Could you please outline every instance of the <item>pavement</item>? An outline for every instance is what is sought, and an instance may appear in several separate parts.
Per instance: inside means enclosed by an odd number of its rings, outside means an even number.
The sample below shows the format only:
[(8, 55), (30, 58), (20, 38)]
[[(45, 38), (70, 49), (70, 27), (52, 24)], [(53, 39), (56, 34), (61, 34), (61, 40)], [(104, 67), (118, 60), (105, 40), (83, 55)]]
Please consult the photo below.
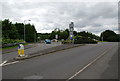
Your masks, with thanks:
[(78, 47), (60, 51), (49, 54), (36, 57), (29, 59), (23, 60), (13, 64), (12, 63), (6, 66), (3, 66), (2, 69), (2, 74), (3, 72), (2, 78), (5, 79), (65, 79), (68, 81), (72, 79), (117, 79), (118, 77), (118, 66), (117, 62), (118, 62), (117, 56), (118, 52), (118, 43), (112, 42), (106, 42), (104, 43), (93, 44), (89, 44), (82, 46)]

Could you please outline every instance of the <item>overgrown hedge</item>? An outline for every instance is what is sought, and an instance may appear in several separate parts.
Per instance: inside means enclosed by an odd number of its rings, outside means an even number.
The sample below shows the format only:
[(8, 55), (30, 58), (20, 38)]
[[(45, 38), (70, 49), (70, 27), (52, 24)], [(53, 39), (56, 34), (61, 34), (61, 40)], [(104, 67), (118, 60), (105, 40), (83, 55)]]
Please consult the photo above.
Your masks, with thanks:
[(18, 40), (8, 39), (2, 39), (2, 46), (3, 48), (6, 47), (14, 46), (19, 44), (20, 43), (25, 43), (23, 42), (25, 41), (21, 40), (16, 39)]
[(98, 42), (90, 38), (84, 37), (80, 37), (78, 38), (74, 41), (74, 44), (96, 44)]
[(16, 40), (10, 39), (2, 39), (2, 44), (9, 44), (14, 43), (25, 42), (22, 40), (20, 40), (16, 39), (18, 40), (14, 39)]
[(70, 44), (74, 42), (71, 40), (65, 40), (61, 42), (63, 43), (61, 44)]

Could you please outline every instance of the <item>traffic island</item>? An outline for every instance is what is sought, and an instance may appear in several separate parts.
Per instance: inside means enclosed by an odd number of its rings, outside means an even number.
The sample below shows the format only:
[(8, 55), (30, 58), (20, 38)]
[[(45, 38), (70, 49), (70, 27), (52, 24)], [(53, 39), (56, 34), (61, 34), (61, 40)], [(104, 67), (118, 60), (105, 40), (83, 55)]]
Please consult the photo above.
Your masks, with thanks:
[(75, 47), (84, 46), (86, 44), (62, 44), (62, 45), (50, 48), (42, 50), (38, 52), (31, 54), (23, 56), (19, 56), (14, 58), (7, 61), (7, 63), (18, 61), (29, 59), (34, 57), (41, 56), (49, 54), (60, 51), (73, 48)]
[(59, 46), (58, 46), (46, 49), (40, 51), (35, 53), (31, 54), (25, 56), (19, 57), (14, 58), (14, 60), (21, 60), (28, 59), (34, 57), (40, 56), (52, 53), (59, 51), (60, 51), (72, 48), (82, 46), (85, 44), (64, 44)]
[(24, 56), (19, 56), (12, 59), (16, 60), (23, 60), (29, 57), (30, 56), (26, 55)]

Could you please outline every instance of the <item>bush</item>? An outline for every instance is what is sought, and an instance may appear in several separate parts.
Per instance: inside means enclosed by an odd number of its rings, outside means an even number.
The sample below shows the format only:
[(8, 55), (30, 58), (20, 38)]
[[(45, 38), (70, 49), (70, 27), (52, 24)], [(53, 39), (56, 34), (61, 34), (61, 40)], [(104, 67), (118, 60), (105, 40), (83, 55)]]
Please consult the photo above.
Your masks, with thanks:
[(74, 41), (70, 40), (65, 40), (61, 42), (63, 43), (61, 44), (70, 44)]
[(90, 38), (84, 37), (80, 37), (78, 38), (74, 41), (74, 44), (96, 44), (98, 42)]
[(17, 40), (11, 39), (2, 39), (2, 43), (3, 45), (6, 44), (16, 43), (25, 42), (22, 40), (15, 39)]
[(19, 44), (20, 43), (25, 43), (23, 42), (25, 41), (21, 40), (16, 39), (18, 40), (10, 39), (2, 39), (2, 46), (3, 48), (6, 47), (14, 46)]

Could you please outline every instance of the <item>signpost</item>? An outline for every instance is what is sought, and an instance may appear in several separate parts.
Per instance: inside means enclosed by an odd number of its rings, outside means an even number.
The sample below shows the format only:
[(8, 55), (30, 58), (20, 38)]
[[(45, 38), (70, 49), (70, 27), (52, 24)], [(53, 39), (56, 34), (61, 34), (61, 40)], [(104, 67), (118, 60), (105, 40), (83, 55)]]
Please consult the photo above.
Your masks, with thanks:
[(58, 38), (58, 34), (55, 35), (56, 41)]
[(74, 29), (74, 23), (72, 21), (69, 25), (70, 34), (69, 32), (70, 36), (70, 40), (73, 40), (73, 35), (74, 37), (73, 33)]

